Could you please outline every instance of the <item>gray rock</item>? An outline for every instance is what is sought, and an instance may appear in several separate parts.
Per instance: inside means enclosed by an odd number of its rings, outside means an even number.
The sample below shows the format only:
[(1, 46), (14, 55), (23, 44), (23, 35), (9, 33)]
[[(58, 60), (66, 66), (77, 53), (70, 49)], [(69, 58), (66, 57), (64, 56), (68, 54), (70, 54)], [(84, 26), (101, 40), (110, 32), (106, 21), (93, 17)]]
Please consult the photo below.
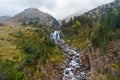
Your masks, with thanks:
[(69, 70), (67, 70), (66, 69), (65, 74), (69, 74)]

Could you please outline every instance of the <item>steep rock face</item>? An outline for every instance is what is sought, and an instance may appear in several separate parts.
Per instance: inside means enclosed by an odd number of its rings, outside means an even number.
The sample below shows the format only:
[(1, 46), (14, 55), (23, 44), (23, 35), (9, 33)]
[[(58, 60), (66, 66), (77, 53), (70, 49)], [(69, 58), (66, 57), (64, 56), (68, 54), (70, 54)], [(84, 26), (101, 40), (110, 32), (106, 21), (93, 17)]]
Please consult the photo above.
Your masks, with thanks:
[[(88, 46), (86, 49), (86, 50), (83, 51), (80, 56), (81, 58), (81, 63), (87, 68), (89, 69), (93, 66), (89, 63), (92, 63), (90, 62), (91, 56), (90, 58), (89, 52), (91, 52)], [(90, 46), (90, 45), (89, 44), (89, 46)]]
[[(100, 49), (98, 48), (94, 48), (89, 46), (89, 48), (88, 48), (83, 52), (82, 52), (81, 57), (82, 65), (83, 63), (85, 67), (90, 68), (91, 68), (91, 77), (90, 75), (89, 80), (94, 80), (92, 79), (97, 80), (98, 80), (99, 77), (100, 79), (101, 80), (119, 80), (120, 78), (120, 47), (119, 49), (120, 45), (120, 40), (116, 40), (118, 41), (113, 41), (109, 43), (106, 47), (106, 52), (105, 54), (101, 56), (100, 53)], [(88, 57), (85, 57), (86, 56)]]
[(59, 24), (55, 18), (54, 18), (50, 15), (46, 13), (44, 13), (35, 8), (30, 8), (26, 9), (22, 12), (18, 14), (16, 14), (12, 19), (11, 17), (10, 21), (15, 22), (21, 22), (21, 23), (26, 22), (30, 22), (33, 21), (31, 22), (38, 21), (41, 23), (41, 24), (50, 28), (55, 28), (59, 27)]
[(102, 15), (107, 15), (110, 9), (112, 9), (116, 11), (120, 8), (120, 0), (116, 0), (112, 2), (111, 3), (100, 6), (84, 14), (85, 15), (89, 17), (91, 17), (98, 21), (98, 19), (99, 21)]

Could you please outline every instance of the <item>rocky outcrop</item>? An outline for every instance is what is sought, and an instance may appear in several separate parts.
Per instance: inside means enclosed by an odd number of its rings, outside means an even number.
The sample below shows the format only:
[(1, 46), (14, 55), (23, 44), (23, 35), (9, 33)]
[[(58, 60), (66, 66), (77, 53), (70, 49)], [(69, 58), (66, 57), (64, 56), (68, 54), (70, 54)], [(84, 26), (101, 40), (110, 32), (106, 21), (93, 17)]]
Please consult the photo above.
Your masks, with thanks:
[(93, 48), (90, 44), (83, 52), (82, 50), (81, 57), (81, 61), (84, 66), (89, 69), (95, 65), (96, 64), (92, 64), (94, 63), (94, 59), (98, 57), (100, 57), (95, 55), (99, 53), (99, 48)]
[[(91, 80), (97, 80), (96, 78), (100, 77), (102, 80), (111, 80), (108, 78), (114, 78), (112, 79), (119, 80), (120, 78), (120, 40), (116, 40), (118, 41), (112, 41), (109, 43), (110, 44), (106, 46), (106, 53), (105, 53), (102, 55), (101, 56), (100, 49), (98, 48), (94, 48), (91, 46), (89, 46), (86, 50), (81, 53), (81, 61), (84, 66), (91, 69), (91, 76), (88, 78)], [(97, 76), (97, 77), (95, 76), (96, 74)], [(102, 77), (100, 76), (101, 74), (102, 76)]]

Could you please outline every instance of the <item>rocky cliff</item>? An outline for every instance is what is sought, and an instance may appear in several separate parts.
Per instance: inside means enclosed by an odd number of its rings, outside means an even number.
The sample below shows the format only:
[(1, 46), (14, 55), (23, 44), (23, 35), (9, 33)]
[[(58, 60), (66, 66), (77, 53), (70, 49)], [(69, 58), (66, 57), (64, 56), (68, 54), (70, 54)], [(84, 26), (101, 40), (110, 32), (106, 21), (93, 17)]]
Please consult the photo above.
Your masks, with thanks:
[(100, 49), (98, 48), (94, 48), (90, 45), (86, 50), (82, 52), (81, 56), (82, 64), (84, 64), (84, 66), (91, 69), (91, 74), (88, 80), (119, 80), (120, 78), (120, 47), (119, 49), (120, 45), (120, 40), (114, 40), (116, 41), (111, 41), (106, 47), (106, 52), (102, 57), (100, 54)]

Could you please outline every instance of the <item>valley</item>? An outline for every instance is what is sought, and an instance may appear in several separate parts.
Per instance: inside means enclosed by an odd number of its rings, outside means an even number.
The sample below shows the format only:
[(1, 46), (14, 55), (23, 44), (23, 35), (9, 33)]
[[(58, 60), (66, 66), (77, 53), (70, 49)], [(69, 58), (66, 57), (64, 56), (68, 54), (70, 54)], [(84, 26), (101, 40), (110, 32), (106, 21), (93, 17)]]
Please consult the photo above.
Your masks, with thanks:
[(70, 19), (69, 17), (61, 20), (58, 20), (52, 16), (53, 14), (61, 17), (63, 16), (53, 13), (55, 12), (50, 12), (52, 15), (48, 14), (49, 10), (43, 9), (47, 11), (43, 13), (40, 9), (34, 8), (28, 8), (12, 16), (1, 16), (0, 19), (0, 80), (119, 80), (120, 78), (120, 8), (120, 0), (115, 0), (111, 2), (97, 7), (87, 12), (85, 12), (76, 16), (73, 14)]

